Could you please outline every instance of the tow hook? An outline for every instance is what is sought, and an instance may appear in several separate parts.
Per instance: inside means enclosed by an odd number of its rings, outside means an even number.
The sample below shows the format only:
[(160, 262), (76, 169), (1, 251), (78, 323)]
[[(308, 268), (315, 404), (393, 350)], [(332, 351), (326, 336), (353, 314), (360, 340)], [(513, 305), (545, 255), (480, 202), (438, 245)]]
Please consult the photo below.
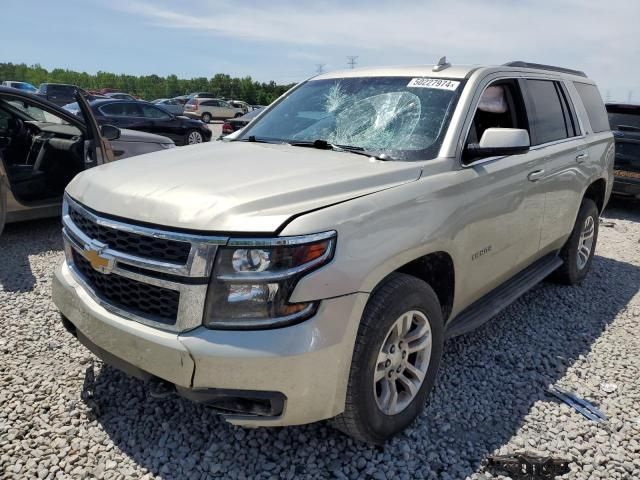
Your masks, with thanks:
[(170, 397), (176, 394), (175, 386), (171, 383), (161, 380), (157, 378), (152, 378), (149, 383), (150, 396), (157, 399), (165, 399)]

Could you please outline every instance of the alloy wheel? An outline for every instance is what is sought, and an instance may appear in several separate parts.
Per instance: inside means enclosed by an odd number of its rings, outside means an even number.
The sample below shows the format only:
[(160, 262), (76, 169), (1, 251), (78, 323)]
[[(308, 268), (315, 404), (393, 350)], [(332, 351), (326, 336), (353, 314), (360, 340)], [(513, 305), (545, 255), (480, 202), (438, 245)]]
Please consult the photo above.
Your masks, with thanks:
[(401, 315), (390, 328), (379, 352), (374, 373), (374, 394), (378, 408), (386, 415), (395, 415), (403, 411), (412, 401), (418, 393), (428, 370), (432, 347), (432, 334), (430, 324), (425, 314), (416, 310), (411, 310)]
[(593, 246), (595, 227), (595, 222), (593, 216), (587, 216), (584, 222), (578, 243), (577, 256), (577, 266), (579, 270), (582, 270), (587, 264), (590, 257)]
[(190, 145), (202, 143), (203, 139), (201, 133), (197, 131), (191, 131), (188, 137), (188, 144)]

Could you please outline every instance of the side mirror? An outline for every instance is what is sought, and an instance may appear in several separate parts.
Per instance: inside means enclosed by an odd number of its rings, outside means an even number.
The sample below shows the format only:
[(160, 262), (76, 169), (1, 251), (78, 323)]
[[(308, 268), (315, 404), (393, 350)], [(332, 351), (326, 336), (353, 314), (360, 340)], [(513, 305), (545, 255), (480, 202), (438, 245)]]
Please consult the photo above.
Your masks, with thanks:
[(121, 133), (120, 129), (112, 125), (103, 125), (99, 128), (101, 128), (101, 133), (103, 137), (110, 141), (116, 140), (120, 137)]
[(465, 157), (468, 163), (477, 159), (497, 156), (501, 156), (521, 154), (527, 152), (530, 147), (530, 139), (527, 130), (522, 129), (504, 128), (489, 128), (484, 131), (479, 144), (468, 144), (465, 150)]

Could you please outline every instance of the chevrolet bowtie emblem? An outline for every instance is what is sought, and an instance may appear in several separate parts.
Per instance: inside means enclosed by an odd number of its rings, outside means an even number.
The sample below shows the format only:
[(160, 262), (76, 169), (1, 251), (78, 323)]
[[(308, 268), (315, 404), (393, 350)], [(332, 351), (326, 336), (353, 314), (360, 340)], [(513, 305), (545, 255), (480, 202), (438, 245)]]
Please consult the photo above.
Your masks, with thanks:
[(107, 245), (97, 241), (92, 240), (89, 245), (85, 245), (83, 253), (84, 258), (88, 260), (93, 269), (104, 274), (109, 274), (113, 269), (115, 263), (113, 257), (104, 254), (103, 252), (107, 249)]

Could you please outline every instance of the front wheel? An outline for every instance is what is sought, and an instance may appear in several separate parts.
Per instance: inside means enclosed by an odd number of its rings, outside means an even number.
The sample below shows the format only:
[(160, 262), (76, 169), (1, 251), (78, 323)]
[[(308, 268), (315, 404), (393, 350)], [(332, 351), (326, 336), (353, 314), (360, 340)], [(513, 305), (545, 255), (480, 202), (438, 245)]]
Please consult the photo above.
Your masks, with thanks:
[(599, 228), (599, 214), (597, 206), (591, 199), (584, 198), (580, 207), (574, 227), (570, 236), (560, 253), (560, 256), (563, 261), (563, 265), (554, 273), (553, 278), (557, 281), (569, 285), (576, 285), (582, 282), (589, 272), (593, 258), (596, 246)]
[(202, 133), (197, 130), (189, 130), (185, 136), (185, 144), (190, 145), (198, 144), (203, 142), (203, 138)]
[(428, 284), (417, 278), (403, 274), (392, 274), (373, 294), (366, 307), (360, 325), (354, 349), (344, 412), (332, 420), (334, 427), (365, 443), (379, 444), (408, 427), (423, 409), (426, 398), (434, 383), (443, 348), (443, 318), (438, 298)]
[(236, 118), (240, 117), (244, 115), (244, 114), (239, 112), (235, 114), (234, 117), (235, 118)]

